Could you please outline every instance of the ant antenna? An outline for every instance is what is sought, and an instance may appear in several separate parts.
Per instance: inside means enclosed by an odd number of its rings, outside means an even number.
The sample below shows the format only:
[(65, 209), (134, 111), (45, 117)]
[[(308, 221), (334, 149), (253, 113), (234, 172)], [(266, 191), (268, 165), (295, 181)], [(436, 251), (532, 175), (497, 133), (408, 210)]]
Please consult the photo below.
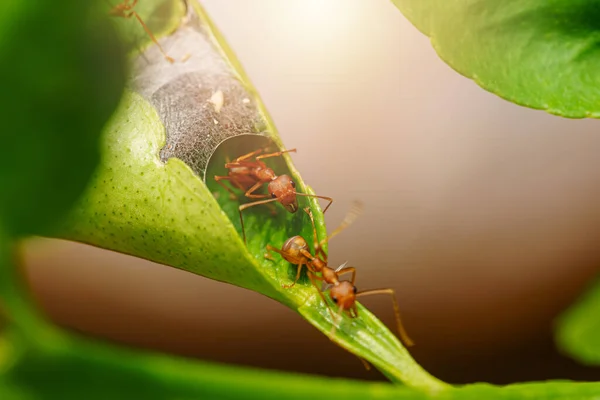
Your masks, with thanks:
[(328, 200), (329, 202), (323, 211), (323, 215), (326, 212), (333, 202), (333, 198), (328, 197), (324, 196), (309, 194), (297, 192), (294, 192), (295, 194), (299, 196), (310, 197), (320, 198), (321, 199)]
[(319, 252), (324, 255), (325, 258), (326, 256), (321, 249), (319, 245), (318, 238), (318, 236), (314, 219), (312, 212), (310, 208), (311, 207), (306, 207), (304, 210), (308, 215), (310, 219), (313, 230), (313, 245), (315, 253), (315, 256), (318, 256)]
[(243, 234), (243, 239), (245, 244), (247, 242), (244, 223), (242, 213), (243, 210), (250, 207), (258, 205), (270, 203), (279, 200), (276, 198), (270, 198), (272, 199), (262, 200), (256, 202), (244, 204), (239, 207), (239, 211), (241, 226)]
[(409, 337), (406, 331), (403, 326), (400, 316), (400, 312), (396, 296), (394, 290), (390, 288), (386, 289), (376, 289), (363, 291), (356, 294), (356, 297), (372, 295), (383, 294), (387, 294), (391, 296), (397, 325), (398, 332), (402, 340), (406, 346), (413, 346), (414, 344), (413, 340)]

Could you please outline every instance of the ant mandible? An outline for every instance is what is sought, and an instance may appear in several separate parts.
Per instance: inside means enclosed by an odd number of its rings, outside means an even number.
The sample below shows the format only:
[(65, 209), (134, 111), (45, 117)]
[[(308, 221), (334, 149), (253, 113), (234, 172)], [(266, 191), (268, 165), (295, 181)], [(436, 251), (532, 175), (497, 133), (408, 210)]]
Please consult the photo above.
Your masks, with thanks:
[(134, 17), (137, 19), (145, 31), (149, 36), (154, 43), (155, 43), (166, 60), (171, 63), (174, 63), (175, 60), (171, 57), (168, 56), (152, 32), (139, 15), (134, 9), (138, 2), (138, 0), (124, 0), (120, 3), (114, 6), (112, 6), (108, 0), (107, 1), (112, 7), (108, 14), (112, 16), (124, 18), (128, 19)]
[[(390, 288), (368, 290), (359, 292), (355, 286), (356, 272), (355, 267), (346, 267), (346, 263), (342, 264), (335, 270), (328, 266), (328, 255), (323, 251), (322, 246), (347, 227), (354, 221), (362, 208), (360, 204), (356, 203), (346, 216), (340, 226), (330, 235), (319, 243), (313, 216), (309, 208), (304, 210), (309, 216), (312, 224), (315, 254), (314, 256), (310, 253), (308, 244), (302, 236), (295, 236), (287, 240), (280, 250), (268, 244), (265, 258), (272, 259), (270, 251), (278, 252), (288, 262), (298, 265), (295, 281), (290, 285), (284, 285), (284, 288), (291, 288), (299, 279), (303, 264), (307, 266), (307, 274), (312, 283), (317, 289), (320, 296), (327, 306), (334, 321), (340, 321), (342, 313), (346, 313), (349, 317), (354, 318), (358, 316), (356, 301), (358, 297), (381, 294), (391, 295), (398, 332), (402, 341), (408, 346), (412, 346), (414, 343), (407, 334), (401, 321), (399, 308), (394, 290)], [(318, 280), (332, 286), (329, 290), (329, 297), (338, 307), (338, 311), (335, 315), (329, 306), (321, 288), (317, 284)], [(351, 281), (339, 281), (341, 275), (352, 273)], [(335, 322), (330, 333), (330, 338), (335, 334), (336, 328)]]
[[(228, 180), (236, 187), (244, 191), (244, 196), (253, 199), (260, 199), (271, 198), (241, 205), (239, 207), (239, 212), (244, 242), (246, 242), (246, 237), (242, 211), (253, 206), (275, 202), (281, 203), (288, 212), (295, 213), (298, 209), (297, 196), (315, 197), (330, 201), (322, 212), (325, 213), (333, 201), (330, 197), (321, 196), (297, 192), (295, 182), (287, 175), (276, 175), (274, 171), (265, 164), (262, 160), (267, 158), (280, 156), (285, 153), (296, 152), (296, 149), (284, 150), (268, 154), (260, 155), (265, 149), (259, 149), (234, 159), (232, 162), (227, 162), (225, 166), (229, 171), (227, 176), (215, 176), (215, 181), (227, 190), (233, 198), (237, 198), (236, 194), (221, 181)], [(268, 194), (254, 194), (264, 183), (268, 183)]]

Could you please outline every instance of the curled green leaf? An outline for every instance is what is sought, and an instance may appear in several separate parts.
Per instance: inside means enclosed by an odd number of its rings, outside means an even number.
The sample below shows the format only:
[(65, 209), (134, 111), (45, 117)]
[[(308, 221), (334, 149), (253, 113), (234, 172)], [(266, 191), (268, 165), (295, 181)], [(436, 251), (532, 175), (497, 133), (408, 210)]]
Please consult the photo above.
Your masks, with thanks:
[[(153, 45), (134, 62), (134, 73), (130, 84), (134, 91), (128, 94), (105, 132), (102, 145), (102, 163), (87, 192), (63, 226), (61, 237), (95, 245), (144, 258), (259, 292), (280, 302), (295, 310), (324, 333), (330, 333), (334, 322), (318, 292), (305, 278), (288, 290), (282, 286), (292, 282), (297, 268), (280, 258), (266, 259), (264, 255), (267, 243), (279, 248), (290, 236), (301, 235), (312, 244), (312, 228), (307, 214), (301, 211), (290, 213), (279, 207), (256, 206), (244, 211), (248, 246), (242, 241), (238, 211), (239, 202), (231, 200), (225, 190), (214, 181), (214, 175), (223, 173), (224, 161), (270, 144), (273, 149), (283, 149), (282, 144), (258, 96), (202, 9), (194, 4), (177, 30), (160, 42), (177, 61), (191, 54), (185, 62), (165, 63), (159, 50)], [(430, 375), (415, 362), (393, 333), (364, 308), (360, 306), (358, 319), (343, 318), (332, 340), (379, 368), (391, 379), (430, 392), (442, 391), (446, 385)], [(299, 193), (312, 193), (302, 180), (287, 155), (268, 161), (279, 174), (289, 174), (296, 183)], [(325, 238), (323, 215), (316, 199), (301, 197), (300, 208), (309, 207), (315, 217), (319, 238)]]
[(597, 22), (600, 16), (597, 2), (585, 0), (530, 0), (512, 1), (478, 0), (391, 0), (415, 26), (430, 38), (432, 44), (439, 56), (455, 70), (473, 80), (485, 89), (515, 103), (570, 118), (600, 117), (600, 77), (597, 72), (600, 61), (598, 41), (600, 27)]

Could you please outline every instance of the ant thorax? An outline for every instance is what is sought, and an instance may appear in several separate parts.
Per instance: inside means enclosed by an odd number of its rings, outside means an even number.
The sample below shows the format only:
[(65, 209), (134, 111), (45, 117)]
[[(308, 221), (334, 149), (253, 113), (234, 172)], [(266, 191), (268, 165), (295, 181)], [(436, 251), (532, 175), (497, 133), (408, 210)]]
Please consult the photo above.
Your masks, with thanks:
[(290, 238), (283, 244), (282, 249), (282, 255), (284, 259), (293, 264), (305, 264), (309, 261), (304, 254), (309, 251), (308, 245), (304, 238), (300, 236), (295, 236)]
[(326, 266), (326, 264), (320, 259), (316, 258), (310, 263), (314, 266), (316, 271), (321, 271), (322, 273), (323, 279), (326, 283), (334, 285), (339, 283), (338, 277), (336, 272), (332, 269)]

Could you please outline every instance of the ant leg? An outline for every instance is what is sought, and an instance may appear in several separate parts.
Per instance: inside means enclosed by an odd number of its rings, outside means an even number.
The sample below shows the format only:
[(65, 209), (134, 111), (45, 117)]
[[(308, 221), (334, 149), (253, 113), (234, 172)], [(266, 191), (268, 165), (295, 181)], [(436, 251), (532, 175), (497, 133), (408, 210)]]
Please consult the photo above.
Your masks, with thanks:
[(338, 276), (338, 280), (340, 276), (347, 273), (352, 273), (352, 275), (351, 282), (353, 286), (355, 283), (356, 274), (356, 270), (355, 267), (344, 267), (345, 264), (342, 264), (341, 269), (337, 269), (336, 272)]
[(341, 323), (342, 318), (342, 314), (344, 310), (343, 305), (339, 305), (338, 312), (336, 316), (332, 322), (332, 328), (329, 335), (331, 341), (332, 340), (337, 329), (336, 323)]
[(234, 163), (240, 162), (259, 154), (263, 152), (263, 149), (259, 149), (241, 156), (235, 159), (233, 162)]
[[(334, 343), (340, 345), (332, 339), (336, 329), (335, 325), (336, 321), (336, 316), (329, 305), (323, 293), (317, 285), (317, 280), (322, 280), (322, 278), (318, 277), (309, 271), (308, 274), (310, 280), (313, 285), (317, 290), (320, 296), (327, 307), (329, 311), (332, 318), (333, 325), (332, 330), (330, 333), (330, 339)], [(357, 356), (357, 357), (362, 363), (366, 370), (370, 370), (371, 366), (366, 360), (362, 358)], [(338, 321), (341, 316), (341, 312), (338, 312), (337, 319)], [(340, 310), (344, 311), (343, 310), (340, 306)]]
[(294, 149), (285, 150), (273, 153), (267, 154), (262, 155), (257, 157), (256, 158), (257, 161), (261, 159), (267, 158), (280, 156), (283, 154), (293, 152), (295, 153), (296, 151), (295, 147)]
[(264, 255), (265, 258), (270, 260), (274, 261), (274, 260), (271, 254), (271, 251), (273, 251), (282, 255), (283, 255), (283, 251), (280, 250), (268, 244), (267, 244), (266, 248), (266, 252)]
[(314, 274), (309, 271), (308, 274), (310, 280), (313, 285), (316, 289), (319, 295), (323, 301), (327, 308), (331, 316), (333, 321), (335, 321), (335, 315), (328, 303), (323, 293), (318, 286), (317, 281), (318, 280), (322, 280), (322, 278), (318, 277)]
[[(150, 38), (155, 43), (166, 60), (171, 63), (174, 63), (175, 60), (171, 57), (168, 56), (152, 32), (142, 19), (137, 12), (132, 9), (138, 4), (138, 0), (133, 0), (130, 5), (128, 0), (124, 0), (123, 2), (113, 7), (113, 8), (109, 13), (110, 15), (117, 16), (129, 19), (130, 18), (135, 17), (141, 25)], [(125, 6), (127, 10), (131, 10), (126, 15), (125, 11)]]
[[(140, 23), (146, 32), (150, 37), (152, 41), (156, 44), (163, 56), (169, 63), (173, 64), (175, 61), (172, 57), (168, 56), (165, 51), (151, 31), (148, 27), (143, 21), (137, 12), (133, 11), (132, 11), (130, 15), (133, 15)], [(137, 4), (137, 0), (133, 2)]]
[(296, 195), (308, 197), (313, 197), (328, 200), (329, 202), (323, 211), (323, 215), (325, 213), (333, 202), (333, 199), (329, 197), (316, 195), (308, 194), (303, 193), (295, 192)]
[(357, 357), (361, 362), (367, 371), (370, 371), (371, 369), (371, 364), (370, 366), (369, 362), (362, 358), (357, 356)]
[(264, 183), (265, 182), (258, 182), (251, 187), (251, 188), (246, 191), (245, 196), (249, 198), (257, 199), (261, 199), (265, 198), (270, 197), (269, 195), (265, 194), (253, 194), (253, 192), (254, 192), (260, 188)]
[(243, 219), (242, 211), (250, 207), (263, 204), (269, 203), (278, 200), (275, 198), (271, 198), (273, 199), (261, 200), (256, 202), (244, 204), (240, 206), (239, 207), (239, 212), (241, 225), (243, 236), (244, 243), (247, 243), (244, 224)]
[(230, 187), (226, 186), (222, 181), (223, 180), (227, 180), (233, 183), (234, 179), (232, 177), (228, 176), (215, 176), (214, 178), (217, 183), (227, 190), (230, 194), (230, 199), (235, 200), (239, 199), (238, 198), (238, 197), (233, 191)]
[(318, 239), (318, 235), (316, 229), (316, 227), (312, 213), (309, 207), (306, 207), (304, 210), (308, 215), (311, 221), (311, 222), (313, 229), (313, 245), (316, 257), (319, 253), (323, 254), (324, 253), (319, 245)]
[(281, 286), (285, 289), (288, 289), (292, 287), (296, 284), (300, 277), (301, 273), (302, 267), (304, 264), (300, 263), (299, 265), (298, 263), (297, 273), (294, 282), (290, 285), (285, 284)]
[(391, 296), (394, 308), (397, 326), (399, 334), (403, 342), (408, 346), (414, 345), (414, 342), (410, 338), (406, 332), (402, 324), (400, 316), (400, 312), (396, 296), (394, 290), (390, 288), (386, 289), (379, 289), (369, 290), (357, 293), (356, 297), (371, 295), (383, 294), (387, 294)]

